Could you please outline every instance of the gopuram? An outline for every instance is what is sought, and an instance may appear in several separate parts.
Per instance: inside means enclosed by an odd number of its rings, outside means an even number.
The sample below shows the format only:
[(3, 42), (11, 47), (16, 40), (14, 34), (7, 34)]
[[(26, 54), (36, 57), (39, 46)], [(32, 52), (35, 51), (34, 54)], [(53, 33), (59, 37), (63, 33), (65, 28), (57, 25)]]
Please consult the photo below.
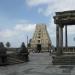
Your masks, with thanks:
[(48, 51), (51, 46), (51, 41), (48, 33), (47, 28), (45, 24), (37, 24), (36, 27), (33, 37), (31, 41), (31, 48), (34, 49), (35, 53), (36, 52)]
[[(67, 26), (70, 25), (75, 25), (75, 10), (71, 10), (73, 11), (66, 11), (60, 12), (56, 12), (56, 15), (54, 17), (54, 22), (56, 25), (56, 51), (54, 55), (53, 54), (53, 58), (52, 63), (56, 65), (56, 64), (60, 65), (63, 64), (67, 64), (71, 65), (75, 64), (75, 53), (73, 52), (68, 52), (67, 39)], [(64, 52), (63, 47), (63, 29), (65, 26), (65, 51), (67, 51), (67, 53)], [(69, 54), (68, 55), (68, 53), (69, 53)]]

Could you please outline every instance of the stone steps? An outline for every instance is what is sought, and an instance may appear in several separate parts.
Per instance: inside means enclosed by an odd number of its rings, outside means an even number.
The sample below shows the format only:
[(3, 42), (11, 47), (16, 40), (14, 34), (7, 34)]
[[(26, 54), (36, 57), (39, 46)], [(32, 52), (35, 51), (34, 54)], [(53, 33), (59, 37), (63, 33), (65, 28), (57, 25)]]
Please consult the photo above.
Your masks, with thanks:
[(58, 56), (54, 57), (52, 63), (55, 65), (75, 65), (75, 56), (73, 55), (68, 56), (70, 55), (67, 56), (67, 55), (64, 56)]
[(24, 63), (26, 61), (21, 60), (19, 56), (15, 53), (8, 55), (8, 63), (11, 64), (15, 64)]
[(23, 63), (25, 62), (21, 60), (16, 58), (8, 57), (8, 61), (9, 65), (12, 64), (16, 64)]

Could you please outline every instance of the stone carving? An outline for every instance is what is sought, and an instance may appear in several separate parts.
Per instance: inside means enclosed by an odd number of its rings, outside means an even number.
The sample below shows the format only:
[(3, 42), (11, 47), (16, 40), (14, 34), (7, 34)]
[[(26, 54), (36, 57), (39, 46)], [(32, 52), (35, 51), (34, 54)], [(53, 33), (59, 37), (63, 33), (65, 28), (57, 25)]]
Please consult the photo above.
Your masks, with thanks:
[(25, 45), (24, 42), (23, 42), (21, 46), (20, 52), (19, 55), (22, 60), (27, 61), (29, 60), (29, 56), (28, 58), (29, 53), (28, 50)]
[(6, 52), (7, 50), (4, 46), (2, 42), (0, 42), (0, 65), (6, 65), (7, 63), (7, 53)]

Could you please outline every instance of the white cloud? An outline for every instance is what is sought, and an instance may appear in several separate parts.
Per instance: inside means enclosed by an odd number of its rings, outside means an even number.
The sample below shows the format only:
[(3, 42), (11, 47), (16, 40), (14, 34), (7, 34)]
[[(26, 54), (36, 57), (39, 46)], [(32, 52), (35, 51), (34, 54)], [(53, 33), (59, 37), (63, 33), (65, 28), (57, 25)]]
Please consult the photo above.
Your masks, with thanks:
[(38, 13), (43, 13), (43, 9), (42, 8), (38, 8)]
[(0, 31), (0, 37), (7, 38), (16, 37), (14, 36), (18, 35), (23, 32), (33, 32), (35, 29), (36, 24), (17, 24), (16, 26), (11, 29), (7, 29)]
[(10, 30), (11, 29), (8, 29), (0, 31), (0, 37), (2, 37), (6, 38), (11, 37), (16, 35), (16, 31)]
[(35, 29), (36, 24), (17, 24), (14, 29), (20, 31), (25, 31), (28, 32), (36, 30)]
[(46, 9), (42, 7), (38, 9), (38, 12), (44, 14), (42, 15), (48, 16), (52, 13), (59, 11), (71, 10), (75, 10), (75, 0), (26, 0), (26, 4), (27, 2), (28, 6), (33, 7), (41, 5), (45, 5), (46, 3), (47, 8)]
[(36, 6), (42, 4), (47, 4), (53, 1), (49, 0), (26, 0), (26, 2), (28, 5), (29, 6)]
[(75, 34), (75, 26), (74, 25), (72, 26), (68, 26), (67, 31), (68, 29), (68, 34), (71, 35)]
[[(49, 16), (55, 13), (56, 12), (64, 11), (71, 10), (75, 10), (75, 0), (50, 0), (48, 4), (47, 2), (47, 7), (46, 8), (40, 7), (42, 8), (38, 8), (38, 13), (40, 13), (41, 13), (45, 16)], [(41, 9), (41, 11), (39, 12), (39, 9)], [(43, 5), (43, 0), (42, 3)]]
[(60, 11), (58, 12), (62, 11), (73, 10), (75, 10), (75, 0), (57, 0), (55, 3), (54, 1), (52, 5), (48, 5), (47, 10), (46, 8), (45, 12), (48, 17), (51, 13), (54, 13)]

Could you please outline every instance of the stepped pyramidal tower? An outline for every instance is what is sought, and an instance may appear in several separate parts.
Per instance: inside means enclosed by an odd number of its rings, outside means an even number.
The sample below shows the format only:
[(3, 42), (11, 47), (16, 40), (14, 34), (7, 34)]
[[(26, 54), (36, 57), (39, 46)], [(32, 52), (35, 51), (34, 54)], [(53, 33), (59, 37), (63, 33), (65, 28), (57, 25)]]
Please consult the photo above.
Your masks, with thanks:
[(37, 47), (39, 47), (41, 51), (48, 51), (48, 50), (51, 46), (51, 41), (48, 34), (46, 25), (44, 24), (37, 24), (36, 27), (35, 31), (33, 35), (33, 37), (31, 41), (31, 48), (35, 50), (37, 50)]

